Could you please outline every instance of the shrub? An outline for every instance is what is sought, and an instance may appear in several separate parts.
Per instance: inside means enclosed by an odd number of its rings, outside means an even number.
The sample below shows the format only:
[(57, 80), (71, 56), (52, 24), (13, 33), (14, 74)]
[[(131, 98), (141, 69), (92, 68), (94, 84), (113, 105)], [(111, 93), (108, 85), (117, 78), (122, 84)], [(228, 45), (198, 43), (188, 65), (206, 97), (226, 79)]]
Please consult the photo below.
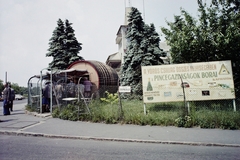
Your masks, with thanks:
[[(69, 120), (74, 121), (78, 120), (77, 115), (77, 109), (75, 105), (73, 105), (69, 104), (69, 105), (66, 106), (68, 107), (64, 107), (60, 112), (58, 115), (59, 118), (65, 120)], [(58, 112), (57, 110), (56, 113)]]
[(59, 108), (55, 108), (54, 110), (53, 108), (52, 117), (55, 118), (59, 118), (60, 111)]
[(104, 92), (106, 93), (106, 98), (100, 98), (100, 100), (104, 102), (109, 103), (112, 105), (115, 103), (117, 103), (119, 101), (118, 96), (118, 94), (116, 93), (112, 94), (114, 93), (109, 93), (108, 91)]
[(237, 113), (233, 113), (229, 115), (225, 114), (223, 115), (220, 122), (220, 126), (219, 128), (225, 129), (229, 129), (233, 130), (238, 129), (240, 128), (239, 121), (239, 115)]
[(27, 111), (32, 112), (39, 112), (39, 110), (35, 107), (31, 107), (30, 105), (26, 105), (25, 108)]

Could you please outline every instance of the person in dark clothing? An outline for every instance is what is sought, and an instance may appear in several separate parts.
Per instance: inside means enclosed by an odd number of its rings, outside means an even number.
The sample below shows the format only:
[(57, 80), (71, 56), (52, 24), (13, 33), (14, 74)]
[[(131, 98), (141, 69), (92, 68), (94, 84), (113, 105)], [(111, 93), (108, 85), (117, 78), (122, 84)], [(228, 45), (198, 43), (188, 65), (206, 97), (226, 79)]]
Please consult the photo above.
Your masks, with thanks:
[(70, 80), (70, 84), (69, 82), (66, 87), (67, 89), (67, 97), (76, 97), (76, 95), (75, 90), (76, 90), (75, 87), (76, 89), (76, 84), (72, 81), (74, 80)]
[(13, 88), (11, 88), (11, 84), (9, 82), (8, 86), (9, 86), (10, 93), (9, 97), (10, 95), (9, 99), (11, 102), (9, 105), (10, 112), (11, 111), (13, 111), (13, 102), (15, 99), (15, 92)]
[(10, 102), (11, 104), (10, 97), (10, 90), (7, 82), (5, 85), (5, 87), (3, 91), (2, 90), (3, 100), (3, 114), (6, 115), (10, 115), (9, 106)]
[(91, 96), (91, 89), (92, 85), (91, 80), (90, 82), (86, 76), (84, 79), (83, 85), (84, 83), (84, 94), (85, 98), (90, 98)]
[(44, 89), (43, 90), (43, 99), (42, 103), (43, 107), (42, 105), (43, 112), (49, 112), (50, 110), (50, 82), (46, 82), (45, 85)]

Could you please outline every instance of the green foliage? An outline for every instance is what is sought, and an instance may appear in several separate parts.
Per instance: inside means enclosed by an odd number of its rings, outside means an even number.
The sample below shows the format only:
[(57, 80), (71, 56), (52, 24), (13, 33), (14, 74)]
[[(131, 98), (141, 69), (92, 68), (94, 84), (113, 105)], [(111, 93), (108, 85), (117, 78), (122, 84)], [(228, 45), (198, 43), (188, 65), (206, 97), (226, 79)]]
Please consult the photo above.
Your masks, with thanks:
[(59, 118), (65, 120), (77, 121), (78, 120), (77, 116), (78, 118), (77, 113), (77, 109), (75, 105), (69, 104), (65, 107), (64, 107), (60, 110), (57, 108), (53, 110), (53, 112), (52, 116), (55, 118)]
[(71, 25), (73, 24), (68, 22), (70, 21), (66, 20), (65, 23), (65, 33), (66, 37), (65, 42), (65, 46), (66, 56), (65, 60), (67, 60), (68, 64), (70, 64), (74, 62), (75, 61), (79, 60), (83, 60), (83, 58), (79, 56), (78, 55), (79, 51), (82, 50), (82, 46), (81, 48), (82, 43), (79, 43), (76, 38), (74, 32), (74, 30)]
[(109, 93), (108, 91), (104, 92), (106, 93), (106, 98), (100, 98), (101, 101), (109, 103), (112, 105), (115, 103), (117, 103), (119, 101), (118, 96), (118, 94), (116, 93), (112, 94), (114, 93)]
[(31, 107), (30, 105), (26, 105), (25, 107), (25, 111), (26, 110), (30, 112), (38, 112), (38, 109), (35, 107)]
[(202, 109), (204, 110), (199, 111), (199, 112), (196, 116), (197, 120), (197, 124), (202, 128), (214, 128), (231, 129), (240, 129), (240, 121), (239, 123), (240, 114), (239, 112), (225, 111), (213, 111)]
[(195, 107), (191, 107), (191, 110), (189, 115), (188, 116), (184, 116), (178, 117), (175, 121), (176, 126), (181, 127), (191, 127), (198, 126), (202, 128), (212, 128), (231, 129), (240, 129), (240, 123), (238, 119), (240, 118), (240, 112), (233, 112), (231, 108), (231, 110), (222, 108), (208, 107), (204, 107), (204, 105), (202, 105), (197, 111)]
[(55, 108), (54, 110), (53, 108), (52, 117), (55, 118), (59, 118), (60, 110), (59, 108)]
[(129, 43), (121, 70), (122, 74), (121, 75), (121, 85), (124, 86), (131, 86), (132, 88), (132, 92), (134, 95), (141, 96), (142, 94), (142, 85), (141, 78), (142, 80), (141, 66), (154, 65), (159, 65), (163, 63), (163, 61), (160, 57), (164, 55), (164, 54), (160, 48), (159, 49), (159, 45), (160, 39), (158, 34), (155, 30), (155, 26), (151, 23), (150, 26), (145, 24), (141, 16), (141, 14), (134, 6), (129, 14), (127, 36), (126, 34), (127, 39), (128, 37)]
[(239, 124), (240, 124), (239, 120), (238, 119), (237, 120), (238, 116), (237, 114), (230, 114), (233, 116), (229, 117), (227, 116), (229, 115), (224, 115), (221, 120), (220, 123), (220, 128), (225, 129), (232, 129), (230, 130), (238, 129), (240, 128)]
[(184, 127), (188, 128), (193, 126), (191, 117), (190, 116), (186, 116), (184, 117), (180, 117), (175, 120), (176, 125), (179, 127)]
[(70, 24), (68, 20), (65, 21), (65, 25), (61, 19), (60, 18), (57, 22), (57, 26), (53, 32), (52, 36), (49, 43), (49, 47), (48, 51), (50, 51), (45, 55), (48, 57), (53, 57), (53, 61), (49, 64), (49, 68), (60, 69), (65, 69), (73, 62), (79, 60), (83, 60), (83, 58), (77, 55), (82, 48), (81, 46), (82, 44), (78, 42), (75, 36), (73, 28), (71, 27), (72, 23), (71, 22)]
[(162, 27), (162, 31), (165, 35), (168, 43), (171, 47), (171, 54), (173, 63), (182, 63), (201, 62), (214, 61), (227, 60), (231, 60), (232, 64), (235, 88), (236, 90), (236, 95), (239, 96), (240, 94), (240, 68), (238, 67), (240, 62), (240, 22), (239, 1), (237, 0), (228, 1), (222, 0), (213, 0), (210, 8), (200, 0), (198, 1), (199, 7), (199, 14), (198, 19), (193, 18), (188, 12), (181, 8), (181, 15), (174, 16), (174, 22), (167, 22), (169, 29)]
[(17, 94), (21, 94), (21, 95), (29, 93), (28, 92), (27, 87), (21, 87), (16, 83), (11, 83), (11, 86), (14, 90), (16, 95)]
[(50, 68), (62, 69), (62, 67), (66, 68), (67, 64), (67, 62), (65, 62), (62, 60), (62, 56), (63, 58), (65, 53), (64, 48), (64, 39), (66, 39), (65, 32), (65, 27), (63, 22), (60, 18), (57, 22), (57, 26), (58, 25), (53, 32), (51, 39), (50, 37), (49, 47), (48, 51), (50, 51), (45, 55), (48, 57), (53, 57), (53, 60), (49, 65)]
[(114, 103), (112, 104), (99, 101), (95, 101), (90, 105), (91, 115), (89, 115), (90, 120), (89, 118), (88, 120), (95, 122), (103, 122), (109, 124), (114, 124), (118, 122), (118, 105), (114, 104)]
[[(19, 94), (23, 95), (26, 94), (24, 95), (28, 94), (28, 88), (26, 87), (22, 87), (20, 86), (16, 83), (9, 82), (7, 83), (11, 83), (11, 87), (15, 90), (15, 94)], [(0, 95), (1, 95), (2, 90), (3, 92), (4, 86), (3, 80), (0, 80)]]
[[(234, 112), (231, 110), (225, 110), (213, 108), (206, 108), (200, 105), (196, 108), (193, 104), (190, 109), (190, 113), (186, 116), (181, 115), (181, 108), (182, 104), (178, 102), (176, 103), (165, 103), (147, 104), (147, 115), (144, 114), (142, 101), (133, 99), (131, 100), (122, 100), (122, 108), (124, 113), (123, 117), (119, 120), (119, 105), (115, 104), (108, 103), (97, 100), (93, 100), (93, 101), (89, 106), (91, 114), (79, 114), (79, 120), (83, 121), (87, 121), (101, 123), (114, 124), (119, 123), (123, 124), (146, 125), (171, 126), (175, 126), (188, 128), (193, 127), (210, 128), (233, 129), (240, 129), (240, 111)], [(55, 109), (52, 116), (55, 118), (59, 118), (69, 120), (77, 120), (77, 110), (76, 106), (69, 105), (60, 110)]]

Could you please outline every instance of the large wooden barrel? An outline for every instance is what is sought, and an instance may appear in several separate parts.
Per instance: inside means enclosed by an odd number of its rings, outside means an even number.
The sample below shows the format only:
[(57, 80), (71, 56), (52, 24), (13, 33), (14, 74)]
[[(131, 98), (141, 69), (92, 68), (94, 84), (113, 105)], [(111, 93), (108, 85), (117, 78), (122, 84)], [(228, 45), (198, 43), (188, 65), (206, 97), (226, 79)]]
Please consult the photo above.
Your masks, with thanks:
[(68, 69), (72, 69), (87, 70), (88, 74), (86, 74), (94, 86), (93, 88), (93, 92), (97, 90), (98, 90), (100, 95), (104, 94), (105, 91), (108, 91), (112, 93), (117, 92), (118, 86), (118, 75), (116, 71), (114, 69), (107, 65), (101, 62), (97, 61), (90, 60), (86, 61), (85, 60), (81, 60), (73, 63), (68, 67)]

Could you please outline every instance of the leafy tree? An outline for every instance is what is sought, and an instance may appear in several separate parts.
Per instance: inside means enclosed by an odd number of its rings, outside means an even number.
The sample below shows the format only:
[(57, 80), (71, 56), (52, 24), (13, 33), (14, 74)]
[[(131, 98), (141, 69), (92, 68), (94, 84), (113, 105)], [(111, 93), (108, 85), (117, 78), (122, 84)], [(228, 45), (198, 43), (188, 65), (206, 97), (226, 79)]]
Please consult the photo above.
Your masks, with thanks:
[[(28, 92), (28, 88), (26, 87), (22, 87), (20, 86), (16, 83), (7, 82), (10, 83), (12, 88), (14, 89), (16, 94), (27, 94)], [(0, 79), (0, 94), (1, 96), (3, 89), (4, 91), (4, 86), (5, 82), (4, 84), (3, 80)]]
[(239, 7), (237, 11), (235, 4), (240, 0), (225, 1), (227, 0), (213, 0), (211, 6), (209, 7), (200, 0), (198, 0), (199, 8), (199, 12), (198, 21), (194, 18), (183, 9), (181, 9), (181, 15), (177, 16), (174, 16), (174, 22), (167, 22), (170, 29), (165, 28), (161, 28), (166, 37), (167, 42), (171, 47), (171, 54), (173, 63), (205, 62), (206, 61), (231, 60), (233, 65), (234, 80), (236, 91), (239, 91), (240, 87), (240, 83), (239, 76), (240, 68), (238, 67), (240, 62), (240, 16)]
[(158, 65), (163, 63), (163, 60), (159, 57), (163, 55), (162, 51), (159, 47), (160, 38), (155, 29), (154, 25), (152, 24), (149, 26), (144, 23), (140, 13), (137, 8), (132, 8), (131, 12), (129, 14), (129, 22), (128, 26), (127, 35), (126, 36), (129, 41), (126, 54), (124, 58), (124, 62), (121, 69), (122, 71), (121, 81), (121, 85), (126, 86), (130, 86), (132, 87), (132, 91), (134, 95), (141, 96), (142, 94), (142, 85), (141, 66), (152, 65)]
[[(212, 4), (215, 5), (221, 4), (222, 6), (226, 6), (231, 10), (233, 10), (237, 12), (240, 11), (240, 0), (212, 0)], [(198, 0), (199, 2), (197, 3), (202, 3), (202, 0)]]
[(75, 36), (74, 31), (71, 26), (73, 24), (66, 20), (65, 22), (65, 26), (61, 19), (60, 18), (57, 22), (57, 26), (53, 32), (52, 36), (50, 39), (48, 53), (45, 55), (48, 57), (53, 57), (53, 61), (49, 64), (49, 68), (58, 69), (65, 69), (73, 62), (84, 58), (78, 56), (79, 51), (82, 49), (81, 44), (77, 40)]
[(213, 8), (217, 10), (218, 10), (218, 15), (219, 15), (216, 20), (219, 20), (216, 22), (218, 22), (213, 29), (215, 29), (214, 32), (217, 51), (217, 58), (221, 60), (231, 60), (233, 69), (233, 75), (236, 92), (236, 96), (239, 97), (240, 95), (240, 70), (239, 66), (240, 62), (240, 6), (240, 0), (213, 0)]
[(21, 95), (29, 93), (28, 92), (28, 91), (27, 87), (22, 87), (17, 84), (17, 83), (7, 82), (11, 84), (11, 88), (13, 88), (15, 92), (15, 94), (21, 94)]

